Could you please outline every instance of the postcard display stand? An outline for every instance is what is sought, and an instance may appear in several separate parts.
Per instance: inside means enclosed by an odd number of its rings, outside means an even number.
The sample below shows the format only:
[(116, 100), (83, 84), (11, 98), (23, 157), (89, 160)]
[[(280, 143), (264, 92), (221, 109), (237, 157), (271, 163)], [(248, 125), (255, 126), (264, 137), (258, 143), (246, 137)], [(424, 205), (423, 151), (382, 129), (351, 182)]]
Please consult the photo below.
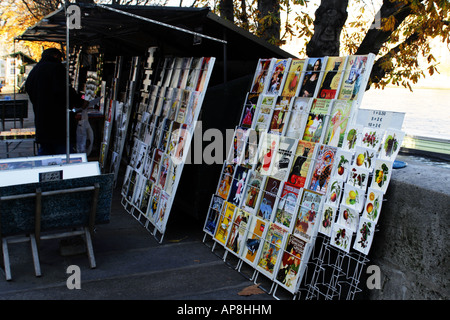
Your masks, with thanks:
[[(361, 270), (368, 261), (367, 257), (392, 169), (392, 165), (400, 147), (403, 135), (399, 121), (385, 112), (364, 110), (363, 117), (359, 116), (359, 107), (373, 63), (374, 54), (362, 56), (330, 57), (298, 59), (259, 59), (252, 84), (245, 101), (239, 125), (235, 129), (234, 140), (220, 176), (216, 192), (212, 196), (204, 227), (204, 243), (211, 239), (211, 247), (226, 263), (229, 254), (237, 258), (236, 269), (256, 282), (260, 274), (269, 279), (270, 288), (264, 288), (276, 298), (276, 291), (280, 286), (295, 298), (340, 299), (346, 295), (341, 288), (347, 286), (347, 299), (352, 299), (358, 288)], [(244, 273), (244, 267), (252, 271)]]
[(163, 239), (168, 219), (182, 172), (184, 163), (194, 131), (215, 61), (215, 57), (167, 57), (162, 60), (163, 64), (159, 69), (159, 82), (152, 83), (147, 74), (143, 82), (143, 87), (137, 115), (138, 120), (134, 130), (134, 142), (129, 163), (125, 173), (124, 183), (121, 191), (122, 197), (122, 205), (131, 214), (161, 243)]

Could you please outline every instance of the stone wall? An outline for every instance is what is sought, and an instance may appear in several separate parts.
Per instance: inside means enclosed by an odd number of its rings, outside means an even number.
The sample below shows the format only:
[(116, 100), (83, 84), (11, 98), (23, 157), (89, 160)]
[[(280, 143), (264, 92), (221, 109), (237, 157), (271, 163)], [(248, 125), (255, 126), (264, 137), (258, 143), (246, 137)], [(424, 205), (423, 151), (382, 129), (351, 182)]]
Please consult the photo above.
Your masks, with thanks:
[(378, 227), (369, 256), (370, 260), (369, 265), (373, 264), (380, 267), (381, 275), (381, 284), (380, 289), (364, 290), (370, 300), (383, 300), (450, 299), (449, 282), (449, 247), (450, 205), (450, 169), (437, 166), (424, 165), (419, 162), (408, 163), (408, 167), (394, 170), (392, 178), (382, 206)]

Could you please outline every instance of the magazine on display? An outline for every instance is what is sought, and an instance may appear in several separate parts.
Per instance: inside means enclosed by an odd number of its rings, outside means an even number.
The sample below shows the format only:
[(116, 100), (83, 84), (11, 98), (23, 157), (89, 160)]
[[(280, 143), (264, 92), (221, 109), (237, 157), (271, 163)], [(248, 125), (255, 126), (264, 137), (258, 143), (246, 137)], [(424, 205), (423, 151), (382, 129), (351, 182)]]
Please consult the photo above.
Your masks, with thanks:
[(232, 147), (230, 148), (230, 152), (228, 156), (228, 162), (236, 164), (239, 164), (243, 162), (244, 152), (244, 148), (246, 141), (247, 136), (246, 131), (248, 131), (244, 128), (238, 127), (235, 130), (233, 138)]
[(359, 213), (360, 211), (350, 206), (345, 205), (341, 204), (339, 208), (339, 213), (337, 223), (345, 227), (353, 232), (356, 232), (356, 229), (358, 225), (359, 219)]
[(276, 207), (280, 190), (281, 181), (268, 176), (265, 182), (265, 185), (257, 213), (257, 216), (267, 221), (271, 221), (273, 212)]
[(281, 96), (289, 97), (293, 97), (298, 95), (298, 90), (299, 90), (302, 78), (302, 72), (305, 65), (306, 59), (292, 59), (287, 76)]
[(297, 188), (286, 183), (284, 183), (282, 189), (277, 207), (275, 213), (274, 222), (279, 224), (285, 227), (290, 231), (291, 230), (297, 213), (299, 209), (299, 202), (303, 189)]
[(245, 247), (245, 243), (247, 232), (247, 228), (253, 216), (249, 213), (237, 207), (231, 226), (229, 234), (225, 248), (236, 256), (240, 256)]
[(330, 112), (331, 112), (332, 101), (327, 99), (314, 99), (312, 104), (306, 125), (302, 140), (320, 143), (324, 140)]
[(317, 97), (317, 93), (319, 88), (319, 84), (321, 80), (326, 63), (327, 57), (320, 57), (318, 58), (308, 58), (306, 61), (306, 66), (299, 94), (299, 97)]
[(299, 207), (298, 215), (297, 215), (293, 231), (293, 234), (308, 242), (312, 241), (312, 238), (316, 235), (317, 229), (319, 212), (321, 212), (321, 208), (323, 200), (323, 195), (314, 191), (308, 189), (304, 189), (302, 195)]
[(388, 128), (386, 131), (384, 140), (382, 141), (380, 153), (379, 158), (391, 161), (394, 161), (397, 156), (403, 141), (405, 134), (404, 132), (399, 130)]
[[(360, 110), (359, 106), (373, 64), (374, 54), (362, 56), (327, 57), (299, 59), (260, 59), (243, 105), (237, 128), (243, 130), (235, 134), (233, 146), (228, 150), (227, 164), (222, 170), (215, 196), (228, 204), (235, 204), (234, 216), (221, 226), (227, 237), (222, 243), (226, 250), (230, 251), (258, 272), (293, 294), (297, 293), (318, 234), (326, 241), (318, 245), (331, 245), (343, 251), (344, 255), (352, 250), (367, 255), (370, 248), (375, 225), (378, 220), (384, 195), (392, 174), (392, 166), (404, 136), (399, 127), (401, 117), (391, 113), (384, 113), (378, 110)], [(317, 259), (311, 262), (321, 268), (324, 262)], [(325, 267), (334, 267), (331, 259)], [(249, 139), (252, 134), (257, 134), (257, 139)], [(224, 172), (231, 171), (232, 180)], [(219, 189), (225, 192), (219, 198)], [(207, 222), (212, 222), (208, 212)]]
[(265, 91), (269, 94), (280, 95), (283, 89), (286, 78), (288, 74), (289, 67), (292, 59), (276, 59), (271, 69), (268, 74), (269, 80)]
[(275, 279), (275, 281), (283, 287), (292, 293), (295, 293), (302, 279), (309, 256), (307, 252), (309, 248), (308, 243), (301, 239), (300, 239), (293, 235), (289, 235), (282, 253), (282, 255), (278, 270)]
[(271, 279), (274, 277), (276, 269), (279, 259), (282, 254), (282, 249), (284, 244), (285, 236), (287, 234), (287, 230), (276, 224), (270, 223), (266, 234), (263, 241), (261, 251), (259, 255), (257, 266), (257, 270), (258, 270), (269, 278)]
[(337, 147), (341, 147), (344, 141), (344, 137), (348, 123), (349, 123), (352, 112), (353, 103), (351, 101), (343, 100), (334, 100), (331, 113), (328, 119), (328, 123), (326, 126), (326, 131), (324, 139), (324, 143), (328, 145)]
[(260, 247), (266, 232), (269, 222), (264, 221), (264, 220), (254, 216), (251, 221), (249, 226), (247, 235), (245, 238), (245, 246), (242, 253), (242, 260), (251, 265), (255, 264), (257, 260), (256, 259)]
[(290, 115), (288, 116), (289, 120), (288, 121), (288, 125), (285, 132), (285, 135), (292, 138), (299, 139), (303, 136), (310, 110), (313, 99), (311, 98), (305, 98), (295, 97), (291, 99)]
[(348, 56), (345, 57), (328, 57), (324, 73), (318, 95), (319, 98), (328, 99), (335, 99), (340, 87), (343, 76), (343, 69), (344, 71)]
[(374, 166), (374, 162), (376, 158), (377, 152), (374, 150), (370, 148), (366, 148), (361, 146), (357, 146), (356, 148), (355, 146), (355, 152), (353, 161), (352, 165), (356, 167), (367, 169), (367, 170), (372, 171)]
[(261, 197), (263, 193), (263, 189), (265, 184), (265, 177), (258, 172), (253, 170), (249, 172), (249, 177), (245, 188), (243, 201), (242, 204), (242, 209), (255, 215)]
[(240, 163), (241, 165), (250, 169), (254, 169), (253, 168), (256, 164), (257, 160), (258, 144), (258, 135), (256, 131), (252, 129), (248, 129), (246, 132), (244, 150), (241, 162)]
[(328, 237), (330, 237), (332, 229), (333, 226), (336, 219), (338, 208), (337, 206), (331, 205), (329, 203), (325, 203), (323, 207), (323, 213), (322, 213), (318, 232)]
[(235, 212), (236, 206), (233, 204), (226, 202), (225, 202), (222, 207), (222, 211), (219, 217), (219, 220), (216, 229), (215, 235), (214, 237), (216, 241), (217, 241), (224, 246), (225, 246), (226, 242), (230, 229), (231, 225)]
[(207, 233), (212, 236), (214, 236), (219, 218), (225, 200), (220, 197), (216, 195), (212, 195), (210, 205), (208, 211), (207, 217), (204, 224), (203, 231)]
[(156, 228), (162, 233), (164, 233), (166, 227), (169, 214), (167, 208), (169, 204), (170, 199), (170, 195), (168, 194), (163, 190), (161, 190), (157, 211), (155, 216), (155, 220), (154, 220)]
[(302, 188), (307, 187), (311, 178), (312, 170), (314, 166), (316, 153), (316, 143), (302, 140), (299, 140), (297, 146), (293, 164), (292, 164), (289, 175), (287, 179), (287, 183), (295, 187)]
[(272, 118), (272, 114), (274, 110), (277, 97), (274, 95), (270, 95), (262, 94), (258, 103), (260, 104), (257, 107), (256, 117), (254, 123), (254, 129), (259, 132), (267, 132), (270, 127), (270, 123)]
[(290, 102), (291, 98), (289, 97), (278, 96), (272, 115), (269, 128), (269, 133), (277, 134), (282, 135), (286, 129), (290, 109)]
[(361, 143), (361, 146), (366, 148), (373, 149), (377, 153), (380, 148), (381, 144), (384, 137), (385, 131), (384, 129), (381, 129), (366, 127), (363, 128)]
[(277, 179), (282, 181), (286, 181), (289, 175), (290, 171), (298, 145), (297, 140), (293, 138), (289, 138), (284, 136), (280, 136), (279, 146), (276, 152), (273, 165), (270, 176)]
[(259, 59), (255, 74), (252, 83), (251, 87), (250, 92), (255, 93), (263, 93), (268, 85), (269, 79), (270, 81), (269, 73), (273, 67), (273, 65), (275, 61), (275, 59)]
[(246, 98), (243, 109), (242, 116), (241, 114), (240, 126), (244, 128), (252, 128), (257, 112), (258, 105), (260, 95), (261, 94), (257, 93), (248, 92)]
[(341, 202), (341, 204), (345, 205), (359, 212), (361, 212), (364, 200), (365, 194), (364, 190), (362, 190), (347, 183), (344, 183), (344, 190)]
[(309, 189), (316, 191), (322, 194), (326, 193), (331, 175), (331, 173), (336, 156), (337, 148), (321, 144), (317, 147), (316, 160), (312, 172), (311, 181), (309, 185)]

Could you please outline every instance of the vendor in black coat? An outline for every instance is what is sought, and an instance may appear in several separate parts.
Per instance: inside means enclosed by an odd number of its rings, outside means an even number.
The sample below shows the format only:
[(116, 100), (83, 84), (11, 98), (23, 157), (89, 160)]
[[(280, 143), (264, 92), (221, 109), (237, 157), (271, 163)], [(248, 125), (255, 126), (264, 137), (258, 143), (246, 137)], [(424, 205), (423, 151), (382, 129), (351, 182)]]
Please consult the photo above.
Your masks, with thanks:
[[(39, 146), (38, 155), (45, 155), (66, 154), (66, 71), (65, 67), (62, 63), (63, 55), (57, 48), (51, 48), (43, 51), (41, 59), (31, 71), (28, 76), (25, 85), (25, 89), (33, 106), (35, 117), (36, 141)], [(87, 103), (81, 97), (71, 86), (69, 89), (69, 99), (70, 109), (77, 108), (85, 108)], [(73, 148), (76, 144), (76, 122), (74, 112), (70, 112), (70, 152), (74, 152)]]

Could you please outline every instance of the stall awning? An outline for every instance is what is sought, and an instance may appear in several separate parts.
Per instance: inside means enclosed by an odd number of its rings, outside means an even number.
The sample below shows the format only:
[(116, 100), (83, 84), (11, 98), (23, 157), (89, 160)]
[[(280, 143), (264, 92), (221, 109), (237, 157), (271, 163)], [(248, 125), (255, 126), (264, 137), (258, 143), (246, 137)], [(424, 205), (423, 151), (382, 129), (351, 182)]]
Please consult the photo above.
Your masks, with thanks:
[[(224, 43), (205, 38), (199, 38), (194, 35), (180, 31), (179, 29), (188, 30), (214, 38), (226, 41), (227, 58), (231, 60), (245, 60), (256, 57), (293, 57), (292, 55), (223, 19), (211, 12), (209, 8), (174, 7), (158, 6), (98, 6), (94, 4), (80, 3), (81, 15), (81, 29), (70, 30), (70, 39), (71, 45), (100, 45), (118, 54), (127, 53), (133, 54), (142, 53), (150, 46), (163, 46), (171, 53), (176, 54), (180, 52), (213, 56), (223, 51)], [(47, 41), (64, 43), (66, 39), (66, 20), (64, 9), (62, 8), (48, 15), (34, 26), (29, 28), (16, 39), (31, 41)], [(161, 24), (153, 23), (114, 11), (109, 10), (105, 7), (112, 8), (134, 15), (161, 22), (179, 28), (175, 29)]]

